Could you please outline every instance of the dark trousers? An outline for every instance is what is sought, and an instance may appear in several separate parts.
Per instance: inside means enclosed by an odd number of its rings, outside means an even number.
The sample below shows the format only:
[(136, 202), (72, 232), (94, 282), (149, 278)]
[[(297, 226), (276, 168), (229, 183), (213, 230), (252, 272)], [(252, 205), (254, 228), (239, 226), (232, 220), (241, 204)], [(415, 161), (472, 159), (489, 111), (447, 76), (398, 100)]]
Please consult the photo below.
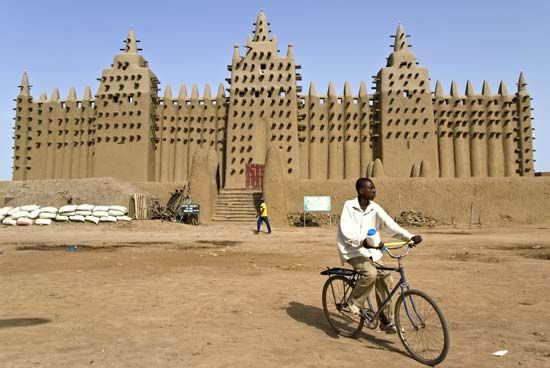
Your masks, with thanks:
[(260, 229), (262, 222), (265, 222), (267, 226), (268, 233), (271, 233), (271, 229), (268, 217), (266, 216), (259, 216), (257, 220), (257, 232), (260, 232)]

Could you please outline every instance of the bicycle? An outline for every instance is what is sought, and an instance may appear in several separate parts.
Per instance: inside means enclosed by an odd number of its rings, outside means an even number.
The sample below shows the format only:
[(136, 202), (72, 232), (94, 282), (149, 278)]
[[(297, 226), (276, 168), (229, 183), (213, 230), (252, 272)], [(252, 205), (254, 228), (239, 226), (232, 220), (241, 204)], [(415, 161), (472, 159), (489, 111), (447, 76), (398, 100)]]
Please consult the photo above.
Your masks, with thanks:
[[(322, 297), (324, 313), (332, 329), (339, 335), (347, 337), (356, 337), (365, 324), (370, 329), (376, 329), (380, 321), (380, 314), (384, 307), (388, 304), (395, 293), (400, 289), (400, 295), (395, 304), (394, 318), (398, 336), (406, 349), (414, 359), (424, 364), (433, 366), (442, 362), (445, 358), (449, 350), (449, 332), (443, 313), (432, 298), (422, 291), (410, 288), (406, 277), (402, 259), (409, 255), (414, 245), (412, 241), (381, 244), (379, 249), (398, 261), (398, 267), (375, 267), (380, 270), (393, 271), (400, 273), (400, 279), (388, 296), (375, 311), (369, 295), (367, 302), (368, 306), (360, 308), (360, 316), (355, 316), (349, 309), (347, 302), (355, 285), (361, 274), (353, 269), (339, 268), (328, 268), (320, 273), (329, 276), (323, 287), (323, 293)], [(406, 246), (407, 250), (397, 256), (390, 251), (400, 249)]]

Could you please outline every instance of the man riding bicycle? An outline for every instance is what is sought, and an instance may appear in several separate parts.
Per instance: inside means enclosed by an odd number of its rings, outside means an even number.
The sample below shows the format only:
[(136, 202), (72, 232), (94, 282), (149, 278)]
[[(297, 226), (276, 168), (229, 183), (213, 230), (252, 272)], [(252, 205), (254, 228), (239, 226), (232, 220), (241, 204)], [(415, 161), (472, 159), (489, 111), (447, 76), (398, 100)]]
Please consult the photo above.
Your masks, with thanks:
[[(416, 245), (422, 241), (421, 235), (413, 235), (398, 225), (379, 205), (372, 201), (376, 194), (376, 189), (372, 180), (368, 178), (359, 178), (356, 183), (357, 198), (346, 201), (341, 215), (337, 238), (337, 244), (342, 266), (346, 261), (357, 271), (362, 273), (348, 301), (348, 307), (353, 314), (358, 316), (374, 285), (378, 306), (387, 297), (392, 289), (393, 280), (390, 272), (377, 270), (376, 265), (383, 266), (382, 257), (382, 252), (377, 248), (378, 244), (370, 244), (373, 234), (382, 230), (392, 237), (407, 241), (412, 239)], [(393, 313), (391, 303), (387, 303), (381, 314), (381, 329), (387, 333), (396, 333), (396, 329), (393, 323)]]

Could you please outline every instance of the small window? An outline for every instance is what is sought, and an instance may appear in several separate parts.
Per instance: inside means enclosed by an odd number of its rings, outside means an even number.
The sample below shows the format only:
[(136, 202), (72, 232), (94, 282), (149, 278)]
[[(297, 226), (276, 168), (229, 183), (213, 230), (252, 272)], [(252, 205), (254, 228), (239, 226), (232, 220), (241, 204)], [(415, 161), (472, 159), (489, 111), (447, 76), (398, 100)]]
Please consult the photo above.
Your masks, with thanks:
[(320, 98), (319, 101), (320, 104), (324, 104), (325, 102), (325, 98)]

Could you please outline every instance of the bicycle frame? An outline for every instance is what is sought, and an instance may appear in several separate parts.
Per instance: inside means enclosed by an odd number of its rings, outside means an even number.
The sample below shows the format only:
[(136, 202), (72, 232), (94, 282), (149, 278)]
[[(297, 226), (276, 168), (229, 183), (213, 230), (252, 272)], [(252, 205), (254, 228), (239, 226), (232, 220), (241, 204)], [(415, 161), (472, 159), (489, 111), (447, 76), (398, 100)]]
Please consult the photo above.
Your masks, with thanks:
[[(363, 311), (362, 316), (370, 322), (380, 319), (380, 315), (382, 311), (391, 300), (394, 295), (395, 295), (399, 289), (403, 299), (403, 301), (406, 313), (409, 319), (415, 328), (422, 326), (423, 322), (418, 313), (415, 306), (414, 301), (411, 296), (409, 303), (410, 303), (409, 307), (405, 296), (405, 292), (410, 289), (402, 262), (402, 257), (396, 257), (398, 261), (398, 268), (390, 267), (376, 266), (377, 270), (397, 272), (400, 274), (400, 279), (389, 294), (378, 308), (372, 317)], [(369, 309), (373, 310), (370, 298), (368, 298)], [(355, 283), (359, 277), (358, 275), (351, 278)], [(411, 306), (415, 316), (412, 316), (410, 309)]]

